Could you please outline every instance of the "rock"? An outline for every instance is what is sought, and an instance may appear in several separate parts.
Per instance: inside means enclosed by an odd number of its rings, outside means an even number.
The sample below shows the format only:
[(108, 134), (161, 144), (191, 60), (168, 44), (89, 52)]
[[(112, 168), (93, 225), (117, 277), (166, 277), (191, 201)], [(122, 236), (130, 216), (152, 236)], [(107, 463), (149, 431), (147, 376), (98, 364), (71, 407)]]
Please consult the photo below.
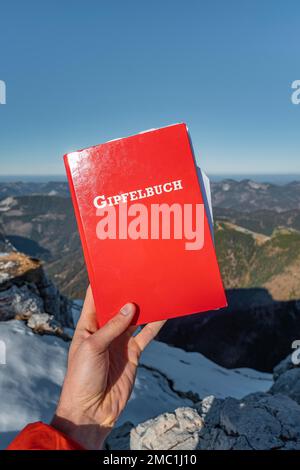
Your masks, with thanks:
[(203, 421), (195, 409), (189, 408), (177, 408), (174, 413), (166, 413), (154, 419), (149, 420), (132, 429), (130, 436), (130, 448), (133, 450), (160, 450), (191, 450), (195, 449), (198, 443), (198, 433), (203, 425)]
[(36, 313), (31, 315), (27, 322), (27, 326), (31, 328), (34, 332), (42, 334), (56, 334), (62, 337), (63, 333), (63, 330), (60, 324), (56, 321), (55, 321), (53, 316), (46, 313)]
[[(206, 409), (204, 422), (206, 423), (200, 432), (198, 449), (222, 450), (235, 449), (246, 450), (253, 449), (257, 450), (284, 449), (286, 448), (295, 449), (299, 448), (300, 442), (300, 406), (288, 397), (283, 395), (274, 395), (263, 393), (255, 393), (248, 396), (241, 400), (237, 400), (229, 397), (224, 400), (213, 400), (211, 404), (211, 411)], [(203, 415), (202, 411), (200, 406), (199, 413)]]
[(128, 422), (125, 422), (124, 424), (118, 427), (113, 429), (105, 443), (105, 449), (110, 450), (129, 450), (130, 448), (130, 433), (133, 427), (134, 427), (132, 423)]
[(215, 426), (219, 425), (220, 417), (220, 412), (223, 401), (222, 399), (218, 399), (212, 395), (207, 397), (206, 397), (199, 403), (199, 407), (197, 410), (199, 414), (205, 423), (206, 425)]
[(281, 373), (274, 383), (269, 392), (275, 394), (280, 393), (286, 395), (300, 404), (300, 368), (295, 367), (295, 368), (288, 369), (284, 372)]
[[(9, 240), (5, 237), (4, 232), (0, 224), (0, 256), (4, 254), (2, 253), (8, 253), (16, 250), (14, 248), (13, 246)], [(1, 206), (1, 201), (0, 204)], [(1, 212), (1, 208), (0, 210)]]
[(276, 381), (280, 375), (287, 371), (296, 367), (292, 362), (292, 360), (291, 355), (289, 355), (284, 359), (276, 366), (275, 367), (273, 371), (273, 377), (274, 381)]
[(73, 302), (68, 299), (65, 296), (61, 295), (57, 287), (51, 282), (43, 271), (42, 275), (37, 285), (40, 294), (43, 299), (44, 303), (44, 310), (54, 316), (56, 320), (60, 322), (63, 326), (70, 327), (74, 327), (73, 321), (72, 310), (72, 306)]
[[(232, 398), (218, 399), (212, 396), (206, 397), (200, 402), (198, 408), (177, 408), (174, 413), (166, 413), (140, 424), (132, 429), (130, 433), (130, 449), (135, 450), (224, 450), (258, 450), (287, 449), (300, 449), (300, 405), (287, 396), (279, 394), (261, 393), (253, 393), (240, 400)], [(119, 431), (115, 436), (128, 434), (129, 429)], [(119, 449), (117, 438), (114, 442), (114, 449)]]
[(27, 326), (31, 328), (34, 332), (42, 334), (56, 334), (66, 339), (70, 339), (70, 335), (66, 332), (61, 323), (56, 320), (54, 316), (44, 312), (44, 303), (42, 298), (38, 294), (38, 290), (34, 284), (30, 284), (19, 286), (13, 284), (6, 290), (0, 292), (0, 320), (5, 321), (15, 319), (27, 321)]
[(292, 355), (289, 355), (277, 365), (274, 369), (273, 373), (274, 383), (270, 389), (270, 393), (274, 394), (278, 394), (278, 393), (286, 395), (295, 401), (300, 405), (300, 368), (292, 362)]
[(21, 253), (15, 251), (7, 253), (3, 252), (0, 257), (0, 321), (4, 321), (15, 318), (19, 319), (28, 320), (32, 314), (47, 314), (51, 316), (63, 327), (71, 328), (74, 326), (72, 312), (73, 302), (61, 295), (59, 291), (49, 279), (44, 272), (42, 265), (40, 261), (29, 257)]
[(71, 340), (73, 335), (73, 330), (67, 328), (63, 328), (59, 322), (55, 320), (54, 316), (47, 313), (35, 313), (30, 316), (27, 322), (27, 326), (32, 329), (36, 333), (41, 334), (45, 334), (56, 335), (61, 337), (65, 340)]
[(29, 318), (32, 314), (39, 313), (43, 311), (43, 300), (35, 293), (33, 288), (28, 285), (18, 286), (13, 284), (7, 289), (3, 291), (0, 291), (0, 320), (4, 321), (16, 318), (25, 320)]
[(279, 421), (263, 407), (258, 406), (254, 408), (245, 401), (240, 402), (232, 398), (227, 398), (225, 401), (221, 409), (220, 416), (220, 424), (227, 436), (231, 436), (236, 438), (236, 436), (243, 437), (251, 448), (258, 449), (275, 448), (280, 447), (281, 443), (278, 437), (280, 435), (281, 425)]
[(34, 283), (38, 282), (42, 273), (42, 266), (40, 261), (29, 257), (21, 253), (13, 251), (8, 253), (1, 253), (0, 260), (0, 280), (2, 285), (8, 283), (8, 281), (12, 281), (19, 284), (25, 282)]

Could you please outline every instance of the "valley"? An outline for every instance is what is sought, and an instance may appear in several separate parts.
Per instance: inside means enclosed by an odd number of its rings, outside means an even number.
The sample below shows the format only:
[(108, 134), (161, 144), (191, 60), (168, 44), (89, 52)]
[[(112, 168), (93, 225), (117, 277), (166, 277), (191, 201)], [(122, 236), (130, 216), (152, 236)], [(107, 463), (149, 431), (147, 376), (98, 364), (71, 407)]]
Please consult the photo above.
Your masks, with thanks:
[[(251, 182), (247, 180), (240, 182), (227, 180), (217, 183), (212, 183), (212, 197), (214, 205), (214, 217), (215, 243), (221, 271), (226, 289), (241, 288), (266, 288), (275, 300), (288, 300), (300, 298), (300, 276), (299, 272), (300, 254), (300, 182), (290, 183), (283, 186)], [(33, 257), (41, 259), (47, 272), (64, 294), (74, 298), (83, 298), (88, 281), (72, 205), (68, 192), (67, 184), (63, 182), (55, 183), (24, 183), (0, 183), (0, 195), (7, 195), (0, 200), (0, 230), (15, 248)], [(247, 210), (243, 207), (247, 204)]]

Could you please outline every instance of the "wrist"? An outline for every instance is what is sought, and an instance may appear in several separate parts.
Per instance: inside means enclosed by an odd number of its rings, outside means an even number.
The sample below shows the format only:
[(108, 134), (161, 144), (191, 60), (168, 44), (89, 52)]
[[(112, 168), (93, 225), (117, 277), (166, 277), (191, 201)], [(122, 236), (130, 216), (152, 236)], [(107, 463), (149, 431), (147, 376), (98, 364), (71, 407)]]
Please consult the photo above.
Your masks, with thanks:
[(100, 450), (103, 448), (104, 442), (112, 429), (102, 427), (97, 423), (86, 416), (72, 414), (58, 408), (50, 424), (53, 427), (71, 439), (79, 444), (84, 448), (88, 450)]

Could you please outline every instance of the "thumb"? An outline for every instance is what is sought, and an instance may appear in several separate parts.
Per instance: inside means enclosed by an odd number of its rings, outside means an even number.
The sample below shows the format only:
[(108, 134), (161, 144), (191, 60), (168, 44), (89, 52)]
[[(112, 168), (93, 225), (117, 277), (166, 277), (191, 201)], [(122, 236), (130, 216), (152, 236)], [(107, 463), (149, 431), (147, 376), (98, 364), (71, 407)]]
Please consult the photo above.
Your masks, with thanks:
[(104, 352), (109, 346), (111, 342), (127, 330), (136, 311), (136, 306), (131, 303), (127, 303), (122, 307), (118, 313), (101, 328), (90, 337), (89, 339), (94, 345), (99, 353)]

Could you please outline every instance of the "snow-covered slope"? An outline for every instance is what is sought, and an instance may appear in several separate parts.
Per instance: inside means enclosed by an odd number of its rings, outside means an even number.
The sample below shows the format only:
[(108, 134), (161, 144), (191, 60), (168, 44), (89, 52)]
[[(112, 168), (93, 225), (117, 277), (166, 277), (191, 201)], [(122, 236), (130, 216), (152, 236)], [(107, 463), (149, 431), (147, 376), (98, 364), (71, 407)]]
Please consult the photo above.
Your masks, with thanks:
[(0, 339), (6, 344), (6, 365), (0, 365), (0, 448), (5, 447), (19, 430), (30, 422), (40, 420), (49, 421), (54, 411), (64, 375), (67, 356), (68, 344), (56, 336), (40, 336), (32, 332), (23, 322), (15, 320), (0, 323)]
[[(120, 419), (120, 424), (127, 421), (137, 424), (167, 411), (172, 411), (179, 406), (191, 406), (196, 399), (212, 394), (218, 397), (234, 396), (238, 398), (254, 391), (264, 391), (270, 388), (272, 381), (271, 375), (257, 372), (249, 369), (227, 370), (210, 361), (198, 353), (189, 353), (154, 341), (143, 354), (134, 390), (128, 406)], [(0, 448), (4, 448), (19, 430), (28, 423), (38, 420), (49, 422), (55, 409), (65, 371), (69, 343), (55, 336), (40, 336), (34, 333), (19, 320), (0, 322), (0, 339), (6, 343), (6, 365), (0, 365)]]
[(120, 424), (126, 421), (130, 421), (135, 425), (166, 411), (174, 411), (174, 406), (191, 406), (199, 399), (212, 394), (218, 398), (232, 397), (240, 398), (249, 393), (268, 390), (273, 383), (271, 374), (263, 373), (249, 369), (237, 369), (229, 370), (219, 366), (199, 353), (186, 352), (181, 349), (169, 346), (157, 341), (153, 341), (142, 355), (136, 383), (132, 396), (120, 420)]

